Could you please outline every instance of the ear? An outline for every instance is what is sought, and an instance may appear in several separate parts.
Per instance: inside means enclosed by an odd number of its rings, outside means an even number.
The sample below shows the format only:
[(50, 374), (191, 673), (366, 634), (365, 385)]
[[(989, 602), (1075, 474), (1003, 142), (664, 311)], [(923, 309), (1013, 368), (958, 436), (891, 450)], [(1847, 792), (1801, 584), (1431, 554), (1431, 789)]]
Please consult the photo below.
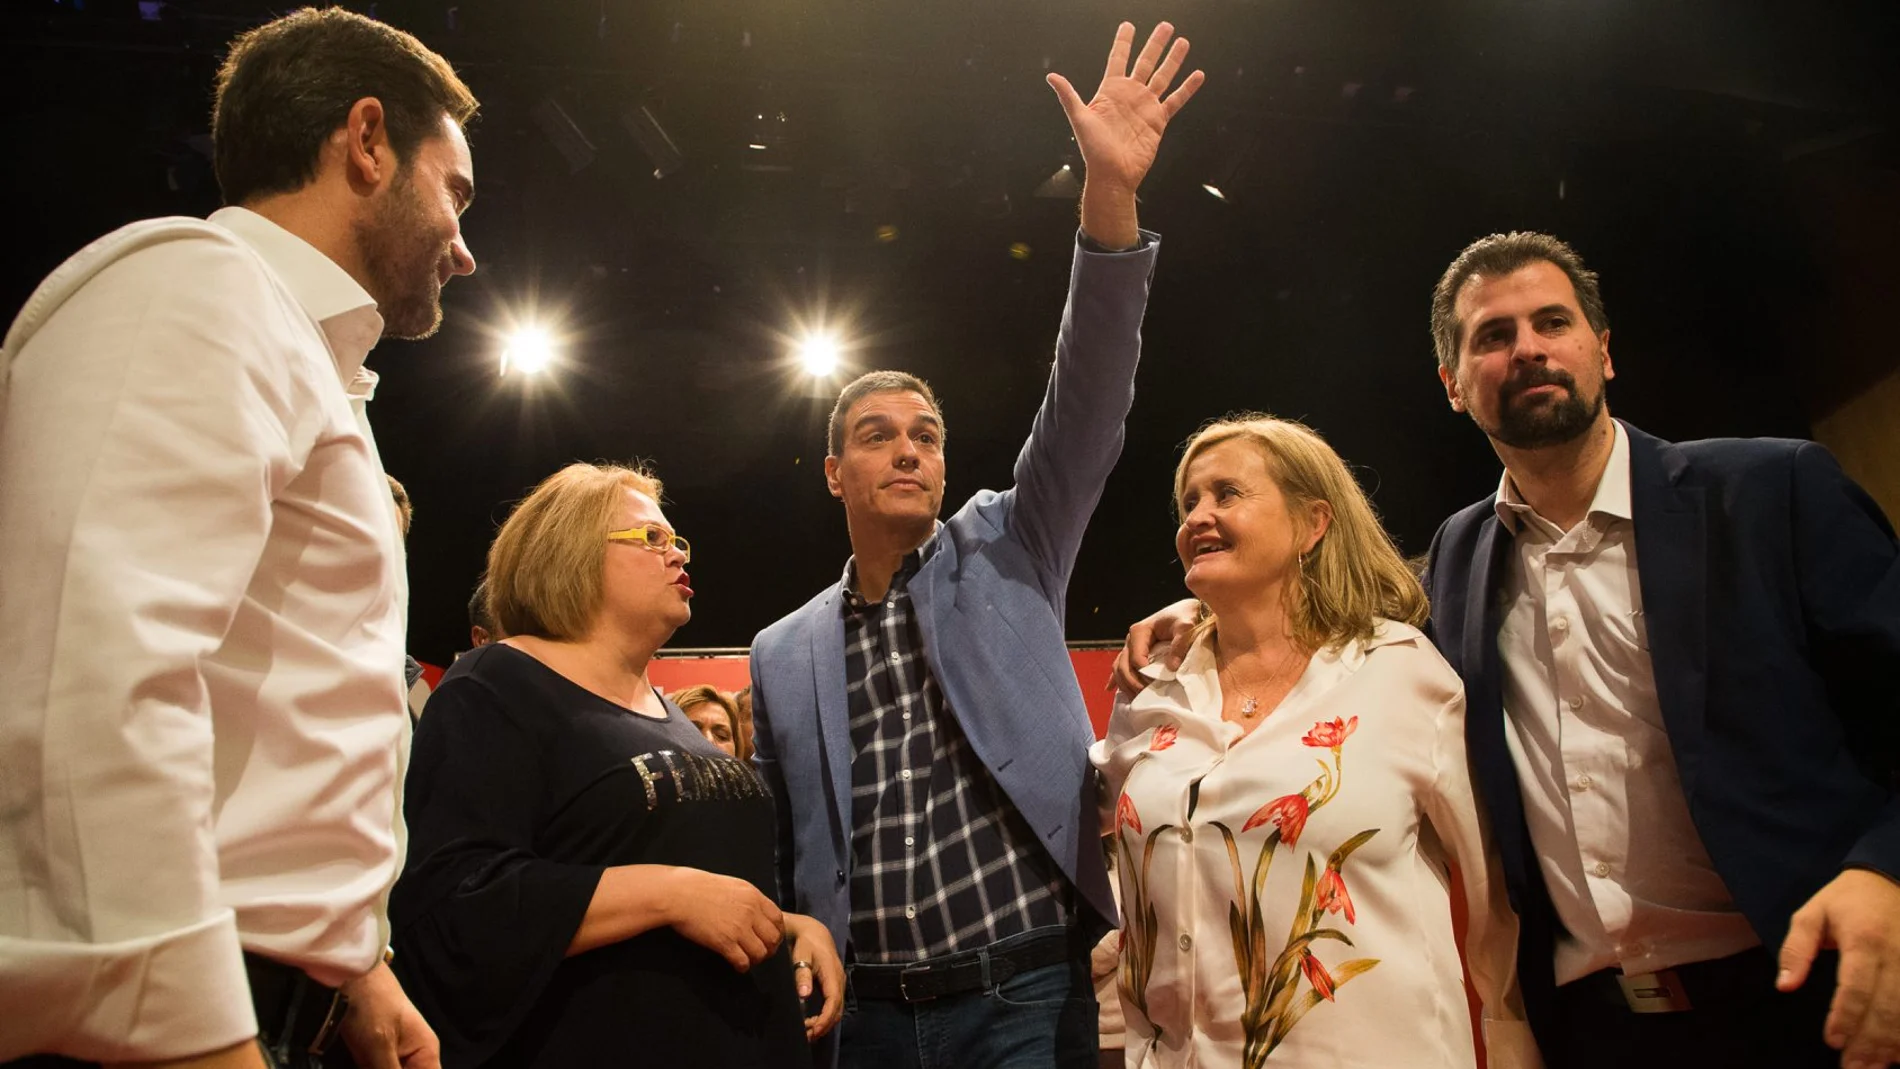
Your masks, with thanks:
[(1466, 410), (1458, 385), (1455, 373), (1441, 363), (1438, 367), (1438, 375), (1445, 389), (1449, 404), (1453, 411), (1462, 413)]
[(838, 475), (840, 461), (836, 456), (826, 456), (824, 463), (825, 475), (827, 486), (833, 497), (843, 500), (843, 489)]
[(1598, 337), (1603, 369), (1603, 377), (1606, 382), (1615, 377), (1609, 345), (1610, 337), (1610, 331), (1606, 329), (1600, 333)]
[(1302, 553), (1310, 553), (1329, 531), (1334, 514), (1330, 503), (1322, 500), (1315, 500), (1307, 506), (1306, 543)]
[(352, 186), (376, 188), (393, 179), (400, 165), (389, 139), (384, 110), (378, 98), (366, 97), (356, 101), (349, 111), (343, 128), (346, 172)]

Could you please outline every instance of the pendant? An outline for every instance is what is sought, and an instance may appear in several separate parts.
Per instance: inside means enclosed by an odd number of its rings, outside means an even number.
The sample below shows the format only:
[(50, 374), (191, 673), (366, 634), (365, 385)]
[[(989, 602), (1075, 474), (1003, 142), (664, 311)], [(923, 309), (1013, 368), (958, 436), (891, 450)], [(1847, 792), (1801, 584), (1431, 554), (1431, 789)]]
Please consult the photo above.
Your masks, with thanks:
[(1241, 710), (1243, 716), (1251, 717), (1257, 713), (1259, 704), (1257, 699), (1249, 696), (1244, 698), (1242, 703)]

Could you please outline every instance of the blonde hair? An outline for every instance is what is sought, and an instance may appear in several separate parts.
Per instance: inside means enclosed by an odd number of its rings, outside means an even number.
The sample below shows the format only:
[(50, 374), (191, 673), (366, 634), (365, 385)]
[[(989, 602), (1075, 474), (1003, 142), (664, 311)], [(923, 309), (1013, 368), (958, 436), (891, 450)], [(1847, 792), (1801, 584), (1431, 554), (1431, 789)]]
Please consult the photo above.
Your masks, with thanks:
[(506, 634), (531, 636), (558, 641), (574, 641), (587, 634), (601, 605), (607, 531), (611, 529), (623, 490), (633, 490), (659, 503), (662, 485), (644, 466), (573, 463), (547, 478), (515, 507), (497, 535), (489, 553), (486, 580), (488, 612)]
[(671, 696), (674, 703), (684, 711), (691, 706), (710, 703), (724, 710), (736, 747), (740, 730), (738, 707), (735, 699), (710, 684), (700, 684), (686, 688)]
[[(1365, 494), (1341, 458), (1317, 432), (1301, 423), (1250, 411), (1207, 424), (1189, 440), (1175, 472), (1174, 493), (1177, 520), (1186, 521), (1181, 505), (1189, 464), (1206, 451), (1225, 442), (1243, 441), (1258, 449), (1273, 480), (1285, 498), (1295, 526), (1304, 532), (1311, 503), (1326, 502), (1333, 515), (1327, 532), (1301, 562), (1301, 582), (1288, 586), (1286, 610), (1292, 639), (1308, 650), (1336, 648), (1352, 640), (1371, 639), (1379, 617), (1418, 626), (1428, 617), (1428, 601), (1416, 575), (1401, 556)], [(1200, 626), (1217, 631), (1217, 620), (1210, 615)]]

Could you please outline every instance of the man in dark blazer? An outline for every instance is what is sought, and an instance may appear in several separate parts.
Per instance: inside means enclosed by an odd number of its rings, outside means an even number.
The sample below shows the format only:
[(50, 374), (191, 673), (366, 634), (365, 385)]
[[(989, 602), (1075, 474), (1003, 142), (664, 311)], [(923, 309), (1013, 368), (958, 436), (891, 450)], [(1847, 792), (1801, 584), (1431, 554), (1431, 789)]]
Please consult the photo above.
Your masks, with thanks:
[(1085, 527), (1122, 446), (1157, 238), (1138, 229), (1135, 196), (1169, 120), (1201, 83), (1196, 71), (1168, 96), (1187, 49), (1163, 22), (1129, 69), (1134, 27), (1121, 26), (1101, 87), (1087, 106), (1060, 76), (1051, 76), (1086, 163), (1079, 244), (1049, 387), (1005, 492), (981, 491), (942, 524), (945, 422), (929, 386), (902, 372), (871, 372), (845, 387), (832, 414), (825, 470), (828, 487), (844, 504), (853, 555), (838, 582), (758, 636), (752, 649), (755, 760), (779, 806), (781, 898), (826, 923), (849, 963), (846, 1010), (838, 1032), (843, 1065), (893, 1069), (973, 1069), (1097, 1065), (1097, 1017), (1089, 969), (1090, 950), (1116, 914), (1103, 866), (1088, 744), (1093, 734), (1062, 636), (1066, 588)]
[[(1900, 1058), (1900, 809), (1894, 790), (1900, 742), (1900, 554), (1881, 510), (1816, 443), (1765, 439), (1667, 443), (1609, 417), (1604, 388), (1614, 373), (1598, 280), (1566, 244), (1542, 234), (1514, 233), (1476, 241), (1447, 269), (1433, 296), (1433, 333), (1448, 400), (1484, 430), (1506, 469), (1496, 493), (1448, 518), (1434, 537), (1426, 576), (1435, 641), (1466, 684), (1469, 757), (1520, 925), (1519, 969), (1524, 1001), (1545, 1058), (1553, 1067), (1884, 1066)], [(1150, 640), (1166, 638), (1190, 617), (1180, 605), (1135, 626), (1125, 660), (1145, 664)]]
[(1433, 296), (1433, 332), (1448, 400), (1484, 431), (1506, 468), (1497, 493), (1449, 518), (1435, 536), (1426, 577), (1437, 644), (1466, 681), (1470, 756), (1521, 924), (1520, 981), (1544, 1054), (1555, 1065), (1884, 1066), (1900, 1057), (1900, 807), (1892, 788), (1900, 744), (1900, 550), (1881, 510), (1814, 442), (1734, 439), (1670, 444), (1610, 418), (1604, 392), (1614, 373), (1598, 280), (1567, 245), (1543, 234), (1516, 233), (1476, 241), (1448, 268)]

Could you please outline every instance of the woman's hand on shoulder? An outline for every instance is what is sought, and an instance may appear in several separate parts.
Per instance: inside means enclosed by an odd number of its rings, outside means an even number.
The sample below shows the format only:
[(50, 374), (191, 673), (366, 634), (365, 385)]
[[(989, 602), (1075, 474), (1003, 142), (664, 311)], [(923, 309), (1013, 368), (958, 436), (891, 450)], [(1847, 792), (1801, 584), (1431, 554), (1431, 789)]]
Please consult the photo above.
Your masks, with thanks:
[(812, 994), (815, 982), (824, 999), (819, 1014), (805, 1018), (807, 1042), (814, 1042), (828, 1032), (840, 1019), (843, 1011), (844, 971), (834, 940), (826, 927), (814, 918), (803, 914), (785, 913), (784, 918), (786, 934), (791, 941), (791, 953), (794, 960), (794, 976), (801, 1001)]

